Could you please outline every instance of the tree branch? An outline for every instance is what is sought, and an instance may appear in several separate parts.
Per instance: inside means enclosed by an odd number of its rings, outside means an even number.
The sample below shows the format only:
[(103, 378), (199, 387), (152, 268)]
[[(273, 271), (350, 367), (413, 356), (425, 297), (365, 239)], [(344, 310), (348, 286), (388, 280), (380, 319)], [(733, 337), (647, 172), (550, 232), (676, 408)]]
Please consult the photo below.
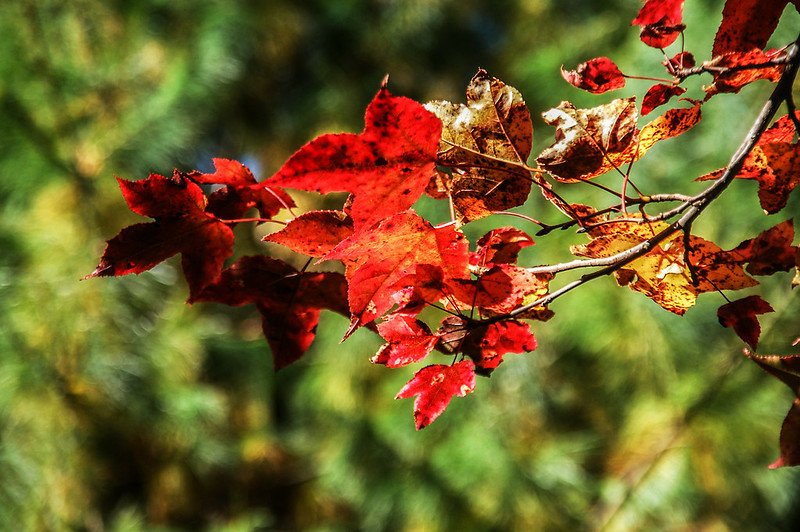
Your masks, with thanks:
[(645, 255), (661, 242), (669, 238), (674, 234), (689, 227), (699, 216), (729, 185), (742, 168), (747, 156), (753, 149), (775, 115), (780, 105), (791, 97), (792, 86), (800, 65), (800, 36), (787, 50), (787, 66), (771, 95), (761, 110), (748, 133), (731, 158), (723, 174), (701, 193), (684, 203), (685, 213), (667, 228), (645, 241), (624, 251), (608, 257), (593, 259), (581, 259), (561, 264), (528, 269), (534, 273), (556, 273), (583, 267), (598, 267), (599, 269), (586, 274), (543, 297), (529, 304), (520, 307), (506, 314), (495, 316), (485, 321), (494, 322), (516, 317), (534, 308), (545, 306), (562, 295), (592, 280), (612, 273), (629, 263)]

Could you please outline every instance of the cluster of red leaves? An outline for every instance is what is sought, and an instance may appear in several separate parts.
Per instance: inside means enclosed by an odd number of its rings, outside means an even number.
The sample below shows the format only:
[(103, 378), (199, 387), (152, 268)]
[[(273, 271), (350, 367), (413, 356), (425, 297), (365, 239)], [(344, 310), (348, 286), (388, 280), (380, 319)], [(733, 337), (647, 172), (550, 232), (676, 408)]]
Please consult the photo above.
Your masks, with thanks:
[[(418, 430), (436, 420), (453, 398), (473, 392), (477, 375), (490, 375), (509, 354), (530, 352), (538, 347), (530, 323), (552, 318), (550, 285), (560, 268), (518, 266), (519, 252), (535, 243), (527, 233), (514, 227), (497, 227), (480, 238), (472, 251), (460, 225), (523, 205), (533, 187), (590, 237), (588, 243), (572, 247), (572, 252), (594, 265), (612, 264), (617, 283), (640, 292), (667, 310), (682, 316), (702, 293), (746, 289), (759, 283), (752, 277), (797, 269), (794, 284), (800, 284), (800, 254), (790, 219), (726, 251), (706, 239), (678, 230), (663, 219), (629, 214), (624, 204), (631, 166), (659, 142), (685, 133), (701, 121), (701, 106), (719, 92), (735, 92), (758, 79), (777, 81), (783, 72), (786, 52), (763, 50), (788, 0), (728, 0), (710, 60), (697, 67), (693, 54), (682, 50), (662, 63), (673, 79), (652, 85), (638, 109), (635, 98), (622, 98), (584, 110), (566, 101), (542, 114), (545, 122), (555, 128), (555, 140), (535, 158), (538, 167), (528, 166), (534, 134), (530, 114), (520, 92), (480, 69), (467, 86), (465, 103), (434, 101), (424, 104), (390, 94), (385, 82), (367, 108), (362, 133), (324, 134), (299, 149), (270, 179), (260, 181), (238, 161), (214, 159), (215, 173), (175, 172), (171, 178), (153, 174), (141, 181), (118, 181), (130, 210), (154, 221), (129, 226), (110, 240), (92, 277), (140, 273), (180, 252), (190, 300), (257, 307), (277, 370), (301, 358), (313, 341), (321, 310), (332, 310), (351, 319), (344, 338), (366, 325), (386, 341), (370, 361), (393, 369), (445, 356), (447, 363), (426, 364), (397, 394), (398, 398), (415, 397), (414, 416)], [(777, 119), (749, 154), (737, 178), (757, 180), (762, 207), (770, 214), (781, 210), (800, 181), (800, 156), (793, 117)], [(226, 267), (234, 248), (233, 226), (247, 221), (270, 222), (283, 211), (293, 219), (263, 239), (310, 258), (301, 271), (276, 258), (261, 255), (240, 257)], [(657, 49), (673, 45), (683, 30), (683, 0), (647, 0), (632, 23), (641, 27), (641, 41)], [(620, 207), (602, 210), (564, 200), (555, 187), (587, 182), (615, 170), (623, 181)], [(718, 320), (756, 350), (761, 330), (757, 316), (773, 311), (771, 305), (756, 294), (721, 305)], [(596, 94), (623, 88), (628, 77), (607, 57), (597, 57), (561, 74), (570, 84)], [(350, 193), (340, 210), (313, 210), (296, 216), (291, 209), (296, 206), (286, 189)], [(703, 100), (688, 99), (640, 127), (637, 119), (687, 92), (680, 84), (691, 75), (705, 72), (715, 76)], [(453, 221), (435, 227), (412, 209), (422, 194), (449, 201)], [(800, 425), (799, 398), (785, 423), (780, 465), (800, 464), (800, 452), (794, 447)], [(750, 357), (800, 393), (796, 357)], [(724, 169), (698, 179), (719, 179)], [(259, 218), (245, 218), (254, 209)], [(632, 249), (646, 250), (628, 257)]]

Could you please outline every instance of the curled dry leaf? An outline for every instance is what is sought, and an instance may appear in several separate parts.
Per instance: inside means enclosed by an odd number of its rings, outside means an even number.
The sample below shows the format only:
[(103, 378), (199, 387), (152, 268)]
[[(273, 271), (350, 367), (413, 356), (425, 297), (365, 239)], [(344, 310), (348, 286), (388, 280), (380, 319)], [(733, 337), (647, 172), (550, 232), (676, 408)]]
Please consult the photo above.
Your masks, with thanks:
[(433, 186), (428, 189), (434, 194), (451, 196), (454, 207), (461, 221), (471, 221), (523, 204), (530, 193), (532, 176), (524, 167), (531, 150), (533, 131), (529, 112), (520, 92), (484, 71), (480, 69), (469, 83), (466, 93), (466, 105), (444, 101), (431, 101), (424, 107), (435, 114), (443, 123), (442, 140), (439, 149), (439, 163), (449, 168), (450, 173), (437, 173)]
[(624, 87), (625, 85), (625, 77), (616, 64), (608, 57), (598, 57), (582, 63), (574, 70), (566, 70), (561, 66), (561, 75), (567, 82), (578, 88), (595, 94), (599, 94)]
[(562, 102), (559, 107), (545, 112), (542, 116), (547, 123), (556, 127), (556, 142), (539, 155), (537, 162), (561, 182), (573, 182), (593, 178), (636, 161), (658, 142), (682, 134), (696, 125), (702, 117), (699, 102), (693, 102), (692, 107), (672, 109), (648, 123), (640, 131), (636, 127), (637, 112), (634, 98), (614, 100), (610, 103), (589, 109), (577, 109), (568, 102)]

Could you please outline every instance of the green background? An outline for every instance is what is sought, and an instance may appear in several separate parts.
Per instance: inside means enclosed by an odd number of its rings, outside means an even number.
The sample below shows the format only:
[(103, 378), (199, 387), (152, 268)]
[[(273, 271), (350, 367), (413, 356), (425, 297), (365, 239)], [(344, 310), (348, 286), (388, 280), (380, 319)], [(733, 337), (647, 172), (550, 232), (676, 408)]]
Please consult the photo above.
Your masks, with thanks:
[[(78, 281), (96, 266), (105, 241), (126, 225), (142, 221), (127, 210), (114, 179), (197, 168), (208, 171), (214, 156), (238, 158), (266, 178), (299, 146), (324, 131), (360, 131), (364, 109), (387, 72), (392, 92), (417, 99), (463, 101), (464, 87), (479, 66), (523, 92), (534, 118), (534, 154), (552, 142), (553, 130), (542, 123), (540, 113), (566, 99), (580, 106), (600, 105), (615, 96), (584, 94), (562, 81), (558, 68), (607, 54), (627, 73), (663, 76), (660, 53), (641, 44), (629, 23), (641, 4), (634, 0), (362, 0), (248, 1), (182, 0), (17, 0), (0, 4), (0, 528), (4, 530), (606, 530), (783, 530), (800, 518), (800, 478), (794, 469), (766, 470), (777, 454), (778, 430), (791, 401), (791, 392), (743, 359), (741, 342), (715, 320), (721, 296), (708, 294), (683, 318), (672, 316), (644, 297), (603, 278), (553, 303), (555, 319), (534, 326), (540, 346), (534, 353), (512, 357), (422, 433), (413, 431), (412, 402), (392, 398), (418, 367), (389, 370), (367, 362), (380, 342), (366, 330), (339, 344), (347, 320), (325, 313), (316, 343), (302, 361), (275, 375), (254, 309), (184, 304), (187, 291), (174, 258), (139, 277)], [(694, 177), (724, 165), (772, 88), (760, 81), (737, 95), (721, 95), (704, 107), (704, 121), (690, 133), (656, 147), (633, 169), (636, 182), (648, 192), (698, 192)], [(753, 182), (736, 183), (696, 224), (694, 231), (727, 249), (798, 212), (797, 193), (783, 212), (767, 218), (759, 209)], [(790, 273), (763, 280), (761, 291), (779, 312), (764, 316), (763, 352), (786, 352), (799, 331), (797, 294), (789, 292)], [(688, 0), (686, 48), (706, 60), (721, 14), (721, 1)], [(569, 261), (568, 245), (584, 242), (582, 235), (557, 231), (522, 253), (526, 265)], [(772, 42), (780, 47), (794, 39), (799, 16), (788, 10)], [(553, 223), (562, 219), (537, 196), (519, 211)], [(563, 189), (574, 202), (607, 203), (594, 189)], [(242, 226), (238, 254), (260, 249), (259, 235)], [(516, 222), (507, 218), (472, 224), (464, 229), (473, 240), (489, 228)], [(632, 80), (618, 96), (643, 95), (650, 83)], [(704, 79), (690, 80), (688, 97), (701, 97)], [(441, 207), (425, 203), (420, 210), (441, 217)], [(303, 196), (307, 209), (321, 205), (318, 197)]]

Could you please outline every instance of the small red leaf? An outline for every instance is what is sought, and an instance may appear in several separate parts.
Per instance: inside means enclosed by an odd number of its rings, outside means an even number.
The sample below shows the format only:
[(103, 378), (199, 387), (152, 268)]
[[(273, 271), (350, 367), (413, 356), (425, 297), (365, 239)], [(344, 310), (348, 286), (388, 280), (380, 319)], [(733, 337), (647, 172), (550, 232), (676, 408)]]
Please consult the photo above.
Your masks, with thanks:
[(495, 323), (485, 324), (478, 322), (471, 322), (458, 316), (450, 316), (444, 320), (437, 334), (440, 338), (440, 349), (449, 353), (457, 353), (462, 352), (471, 358), (476, 364), (476, 372), (488, 376), (503, 360), (504, 354), (529, 352), (536, 349), (538, 343), (526, 323), (516, 320), (508, 320)]
[(438, 340), (438, 336), (432, 334), (426, 324), (412, 316), (405, 314), (394, 314), (385, 321), (377, 325), (378, 333), (388, 342), (381, 347), (376, 355), (372, 358), (371, 362), (393, 368), (404, 366), (422, 360), (433, 350)]
[(774, 311), (770, 304), (757, 295), (753, 295), (723, 305), (718, 309), (717, 313), (719, 321), (722, 326), (727, 328), (732, 327), (739, 337), (754, 349), (756, 349), (758, 344), (761, 328), (756, 316)]
[(255, 177), (249, 169), (238, 161), (214, 157), (213, 161), (216, 171), (212, 174), (206, 174), (195, 172), (187, 175), (196, 183), (224, 185), (221, 189), (214, 192), (209, 196), (207, 211), (222, 219), (233, 219), (240, 218), (249, 209), (256, 208), (262, 218), (271, 218), (282, 209), (294, 207), (296, 203), (282, 189), (275, 187), (266, 187), (258, 183)]
[(414, 414), (416, 429), (420, 430), (434, 421), (446, 408), (453, 397), (458, 396), (462, 397), (474, 390), (475, 384), (475, 366), (471, 360), (467, 359), (452, 365), (430, 365), (419, 370), (407, 384), (396, 395), (396, 399), (416, 397), (414, 404)]
[(582, 63), (574, 70), (565, 70), (562, 65), (561, 72), (562, 77), (569, 83), (576, 87), (595, 94), (598, 94), (624, 87), (625, 83), (625, 77), (614, 62), (607, 57), (598, 57)]
[(636, 17), (630, 24), (641, 26), (640, 38), (646, 45), (657, 48), (664, 48), (674, 42), (685, 27), (682, 22), (682, 16), (683, 0), (647, 0)]
[(281, 244), (296, 252), (314, 257), (322, 257), (342, 241), (353, 234), (353, 220), (340, 211), (309, 211), (292, 220), (281, 230), (266, 236), (261, 240)]
[(644, 97), (642, 103), (642, 107), (641, 111), (642, 115), (647, 115), (654, 109), (668, 102), (672, 97), (680, 95), (686, 92), (685, 88), (675, 85), (657, 84), (650, 87)]
[(673, 58), (665, 59), (662, 63), (670, 74), (674, 74), (678, 69), (691, 68), (695, 66), (696, 62), (693, 54), (687, 51), (677, 53)]

